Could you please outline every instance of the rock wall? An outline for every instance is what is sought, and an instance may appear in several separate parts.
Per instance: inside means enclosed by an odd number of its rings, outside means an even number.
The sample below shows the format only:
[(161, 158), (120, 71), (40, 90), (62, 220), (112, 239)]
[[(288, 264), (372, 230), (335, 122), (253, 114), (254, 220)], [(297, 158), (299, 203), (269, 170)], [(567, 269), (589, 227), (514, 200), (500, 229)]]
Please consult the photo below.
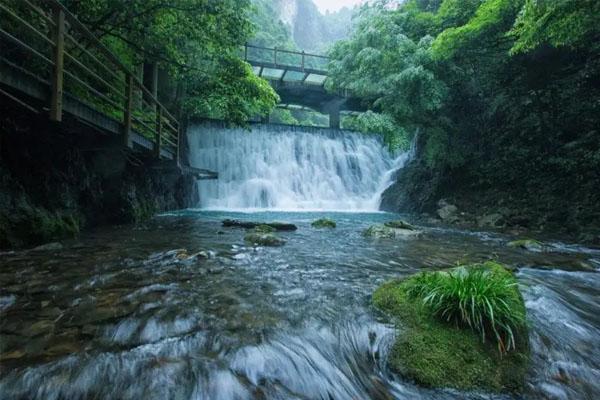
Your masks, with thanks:
[(534, 180), (524, 180), (520, 185), (478, 185), (472, 178), (472, 172), (478, 165), (471, 165), (467, 168), (452, 170), (442, 170), (427, 166), (422, 153), (423, 143), (418, 143), (415, 158), (402, 169), (398, 171), (394, 183), (382, 194), (381, 211), (420, 214), (429, 222), (439, 222), (480, 229), (497, 229), (520, 235), (530, 231), (562, 238), (569, 237), (575, 240), (600, 246), (600, 193), (592, 181), (577, 187), (551, 176), (541, 176)]
[(36, 245), (77, 235), (80, 230), (104, 224), (134, 223), (148, 218), (160, 211), (185, 208), (196, 203), (198, 199), (194, 178), (180, 173), (179, 169), (155, 165), (151, 160), (126, 152), (119, 142), (119, 138), (102, 135), (76, 121), (66, 121), (60, 124), (53, 124), (43, 115), (26, 114), (24, 109), (2, 104), (0, 108), (0, 248), (10, 248)]

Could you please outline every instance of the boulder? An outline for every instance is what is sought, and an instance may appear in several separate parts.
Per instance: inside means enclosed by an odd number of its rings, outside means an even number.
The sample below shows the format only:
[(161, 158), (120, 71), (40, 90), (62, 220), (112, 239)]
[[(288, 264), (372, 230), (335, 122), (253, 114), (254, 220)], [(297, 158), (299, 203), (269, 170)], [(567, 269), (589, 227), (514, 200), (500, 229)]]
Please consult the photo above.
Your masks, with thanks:
[(478, 227), (484, 227), (499, 228), (505, 226), (505, 218), (503, 214), (499, 213), (492, 213), (490, 214), (483, 215), (477, 218), (477, 223)]
[(412, 229), (402, 229), (390, 227), (383, 224), (376, 224), (363, 231), (363, 236), (377, 238), (396, 238), (400, 239), (420, 236), (423, 232), (418, 230)]
[(447, 202), (447, 201), (443, 199), (438, 202), (438, 206), (437, 215), (445, 222), (451, 223), (456, 222), (459, 218), (457, 214), (459, 209), (454, 205)]
[(413, 231), (417, 229), (412, 225), (402, 220), (397, 220), (395, 221), (389, 221), (384, 223), (385, 226), (390, 228), (399, 229), (404, 229)]
[(245, 241), (253, 245), (262, 246), (267, 246), (272, 247), (283, 246), (286, 242), (282, 239), (271, 233), (261, 233), (253, 232), (247, 234), (244, 238)]
[(336, 222), (330, 219), (326, 218), (321, 218), (311, 223), (312, 227), (317, 228), (336, 228)]
[(268, 226), (273, 228), (277, 231), (293, 231), (297, 230), (297, 226), (293, 224), (289, 223), (271, 222), (252, 222), (227, 219), (222, 221), (222, 225), (225, 227), (236, 227), (248, 229), (254, 229), (259, 226)]
[(520, 248), (526, 250), (536, 252), (540, 252), (544, 251), (546, 246), (545, 247), (543, 243), (533, 239), (523, 239), (509, 242), (508, 245), (510, 247)]
[[(386, 283), (379, 287), (372, 296), (374, 305), (395, 321), (401, 331), (391, 349), (388, 358), (388, 365), (391, 370), (425, 387), (446, 388), (492, 392), (502, 392), (517, 393), (523, 390), (529, 362), (529, 349), (528, 334), (526, 325), (515, 331), (516, 347), (505, 354), (501, 354), (493, 340), (482, 340), (481, 334), (475, 332), (467, 326), (460, 326), (432, 313), (430, 308), (409, 292), (414, 284), (424, 280), (429, 273), (422, 273), (411, 277)], [(513, 275), (498, 264), (489, 262), (479, 265), (465, 267), (489, 268), (495, 274), (501, 274), (514, 281), (513, 307), (524, 316), (526, 312), (523, 300)]]

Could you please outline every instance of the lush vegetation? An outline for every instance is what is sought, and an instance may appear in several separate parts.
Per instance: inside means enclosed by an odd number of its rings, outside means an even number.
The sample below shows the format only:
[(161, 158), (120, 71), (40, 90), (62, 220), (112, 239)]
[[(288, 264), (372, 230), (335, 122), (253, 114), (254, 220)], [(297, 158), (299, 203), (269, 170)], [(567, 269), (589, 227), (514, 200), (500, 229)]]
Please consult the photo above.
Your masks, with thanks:
[[(436, 172), (423, 174), (437, 177), (441, 192), (460, 181), (463, 192), (489, 193), (489, 201), (514, 201), (513, 191), (518, 187), (524, 208), (531, 199), (544, 202), (536, 208), (550, 215), (549, 220), (591, 219), (585, 210), (592, 210), (599, 201), (596, 185), (600, 178), (600, 3), (592, 0), (535, 1), (531, 0), (410, 0), (395, 9), (386, 6), (385, 0), (363, 8), (351, 38), (336, 45), (332, 52), (332, 87), (349, 89), (362, 98), (373, 111), (386, 115), (403, 128), (396, 131), (404, 142), (409, 134), (418, 132), (422, 167)], [(566, 192), (556, 189), (573, 186), (574, 190)], [(557, 205), (557, 194), (566, 201)], [(597, 213), (591, 220), (600, 220)]]
[[(483, 264), (463, 267), (449, 271), (422, 273), (406, 279), (387, 283), (377, 289), (373, 296), (375, 306), (394, 318), (401, 330), (388, 358), (388, 364), (392, 370), (425, 386), (438, 387), (451, 387), (461, 389), (480, 389), (499, 392), (522, 390), (525, 375), (527, 371), (529, 347), (526, 328), (524, 324), (525, 308), (514, 277), (499, 264), (488, 262)], [(512, 324), (513, 351), (502, 354), (491, 340), (482, 341), (482, 335), (469, 327), (469, 320), (472, 327), (478, 327), (478, 321), (488, 321), (479, 326), (490, 328), (491, 315), (486, 311), (486, 307), (498, 312), (493, 318), (496, 326), (502, 318), (505, 324)], [(468, 293), (474, 295), (473, 305), (465, 303)], [(488, 307), (485, 298), (495, 304)], [(506, 302), (508, 309), (501, 303)]]
[(501, 266), (490, 263), (484, 266), (477, 266), (469, 268), (459, 267), (450, 271), (422, 273), (413, 278), (407, 288), (408, 297), (421, 301), (428, 307), (434, 315), (446, 321), (467, 327), (480, 334), (483, 342), (490, 337), (496, 341), (499, 351), (503, 354), (510, 350), (515, 348), (515, 333), (521, 329), (525, 322), (525, 311), (522, 305), (522, 301), (515, 290), (517, 284), (513, 277), (505, 273)]
[[(66, 0), (64, 4), (134, 71), (143, 70), (144, 65), (158, 63), (160, 70), (169, 77), (169, 82), (163, 82), (163, 100), (175, 108), (181, 107), (190, 115), (228, 120), (237, 123), (242, 123), (251, 117), (268, 114), (277, 101), (277, 96), (268, 84), (254, 75), (251, 69), (240, 57), (240, 46), (251, 38), (257, 30), (251, 18), (253, 8), (250, 0), (226, 0), (215, 2), (200, 0), (135, 0), (126, 2), (107, 0), (74, 1)], [(177, 93), (170, 96), (166, 93)]]

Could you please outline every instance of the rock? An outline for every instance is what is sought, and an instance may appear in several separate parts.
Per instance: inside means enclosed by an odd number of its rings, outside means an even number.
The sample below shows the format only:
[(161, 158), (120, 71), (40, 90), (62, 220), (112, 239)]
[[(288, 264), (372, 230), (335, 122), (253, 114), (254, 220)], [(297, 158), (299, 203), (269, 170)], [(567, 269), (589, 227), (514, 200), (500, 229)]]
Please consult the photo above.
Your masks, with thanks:
[(54, 323), (49, 320), (41, 320), (33, 324), (24, 332), (25, 336), (32, 337), (47, 334), (52, 332), (54, 328)]
[(459, 219), (457, 215), (458, 209), (455, 205), (449, 203), (443, 199), (438, 202), (438, 208), (437, 213), (440, 218), (445, 222), (451, 223), (455, 222)]
[(245, 241), (254, 245), (275, 247), (284, 245), (287, 242), (271, 233), (257, 233), (253, 232), (246, 235), (244, 239)]
[(6, 361), (7, 360), (13, 360), (22, 358), (26, 353), (22, 350), (13, 350), (13, 351), (5, 353), (0, 355), (0, 360)]
[(312, 222), (311, 226), (315, 228), (336, 228), (336, 222), (330, 219), (326, 218), (322, 218)]
[(64, 248), (62, 244), (58, 242), (51, 242), (53, 243), (49, 243), (42, 245), (38, 246), (32, 249), (32, 251), (58, 251), (63, 249)]
[(505, 216), (500, 213), (492, 213), (481, 216), (477, 219), (477, 225), (482, 228), (484, 227), (499, 228), (505, 226)]
[(277, 231), (293, 231), (297, 230), (297, 226), (293, 224), (289, 223), (271, 222), (268, 223), (264, 222), (252, 222), (233, 220), (227, 219), (222, 221), (222, 225), (225, 227), (238, 227), (248, 229), (253, 229), (259, 226), (265, 225), (269, 226), (273, 228)]
[(542, 243), (536, 240), (530, 239), (525, 239), (519, 240), (509, 242), (508, 245), (510, 247), (520, 248), (526, 250), (536, 252), (540, 252), (544, 251), (546, 246)]
[(400, 239), (412, 237), (417, 237), (421, 235), (422, 231), (417, 230), (403, 229), (394, 228), (381, 224), (376, 224), (363, 231), (363, 236), (377, 238), (400, 238)]
[(386, 227), (398, 229), (403, 229), (410, 230), (412, 231), (417, 229), (412, 225), (402, 220), (397, 220), (395, 221), (391, 221), (383, 223)]
[[(431, 309), (423, 304), (422, 299), (428, 293), (420, 294), (410, 293), (413, 283), (427, 281), (420, 278), (429, 273), (425, 273), (404, 279), (386, 283), (378, 288), (373, 295), (373, 304), (393, 319), (401, 331), (392, 347), (388, 356), (388, 364), (391, 370), (426, 387), (445, 388), (452, 388), (460, 390), (482, 390), (486, 392), (519, 392), (523, 390), (528, 369), (529, 355), (528, 333), (526, 324), (514, 330), (516, 348), (503, 355), (499, 352), (494, 341), (490, 340), (483, 341), (480, 334), (473, 331), (466, 325), (458, 325), (432, 313)], [(514, 282), (513, 291), (510, 295), (512, 307), (525, 318), (526, 309), (514, 276), (499, 264), (488, 262), (480, 265), (462, 267), (467, 268), (475, 267), (489, 269), (491, 276), (502, 277)]]
[(276, 231), (276, 229), (271, 226), (264, 224), (260, 225), (259, 225), (254, 228), (254, 232), (259, 233), (272, 233)]

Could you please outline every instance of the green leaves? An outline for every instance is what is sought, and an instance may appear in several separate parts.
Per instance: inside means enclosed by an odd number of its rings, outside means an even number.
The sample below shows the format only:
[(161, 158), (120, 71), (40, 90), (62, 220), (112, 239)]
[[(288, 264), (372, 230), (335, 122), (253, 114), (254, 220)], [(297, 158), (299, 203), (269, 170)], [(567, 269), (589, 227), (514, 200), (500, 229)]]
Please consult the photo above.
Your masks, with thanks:
[(411, 280), (406, 292), (412, 298), (421, 300), (431, 311), (435, 315), (445, 321), (467, 327), (480, 334), (483, 342), (487, 338), (491, 338), (496, 341), (499, 352), (503, 354), (515, 348), (515, 336), (525, 324), (525, 311), (517, 287), (516, 279), (499, 264), (489, 262), (484, 264), (465, 267), (460, 267), (444, 272), (433, 272), (423, 273)]

